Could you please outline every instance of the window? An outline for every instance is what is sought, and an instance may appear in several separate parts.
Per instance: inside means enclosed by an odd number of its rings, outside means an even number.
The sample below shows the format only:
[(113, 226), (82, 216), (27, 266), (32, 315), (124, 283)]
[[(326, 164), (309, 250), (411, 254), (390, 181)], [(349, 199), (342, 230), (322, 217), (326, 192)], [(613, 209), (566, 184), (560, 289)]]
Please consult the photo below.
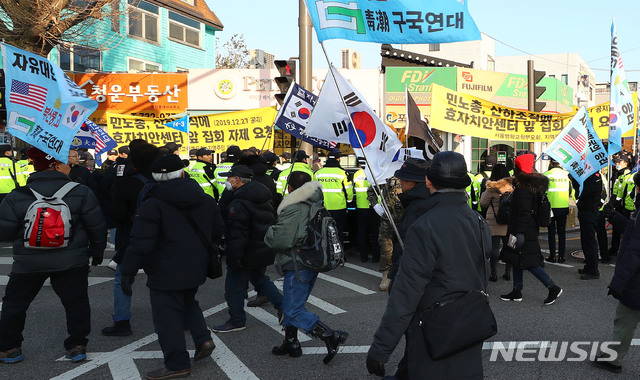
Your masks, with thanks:
[(195, 0), (179, 0), (181, 1), (192, 6), (196, 5), (195, 4)]
[(568, 75), (566, 74), (562, 74), (561, 77), (561, 81), (566, 85), (568, 85)]
[(176, 13), (169, 11), (169, 38), (184, 43), (198, 47), (200, 47), (200, 35), (201, 27), (200, 23), (194, 20)]
[(440, 51), (440, 44), (438, 43), (432, 43), (434, 44), (429, 44), (429, 51)]
[(158, 72), (162, 70), (162, 66), (161, 64), (134, 58), (128, 58), (128, 70), (134, 70), (140, 72)]
[(69, 47), (60, 47), (59, 54), (59, 65), (63, 70), (68, 71), (84, 72), (88, 70), (101, 70), (100, 57), (100, 51), (96, 49), (76, 45)]
[(488, 55), (487, 58), (487, 70), (490, 71), (495, 71), (495, 61), (492, 57)]
[(551, 74), (547, 76), (550, 78), (555, 78), (555, 75)]
[(129, 0), (129, 4), (131, 4), (129, 11), (129, 35), (153, 42), (159, 42), (159, 7), (144, 1), (133, 0)]

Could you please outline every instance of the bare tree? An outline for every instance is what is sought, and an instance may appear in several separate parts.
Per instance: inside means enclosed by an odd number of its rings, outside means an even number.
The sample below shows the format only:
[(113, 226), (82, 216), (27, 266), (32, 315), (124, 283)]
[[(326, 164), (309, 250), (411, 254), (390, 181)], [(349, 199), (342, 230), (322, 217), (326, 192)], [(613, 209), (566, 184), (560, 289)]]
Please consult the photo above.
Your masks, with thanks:
[[(120, 16), (128, 10), (126, 6), (121, 11), (120, 0), (0, 0), (0, 36), (6, 43), (45, 57), (56, 45), (65, 45), (71, 43), (81, 44), (82, 42), (97, 41), (95, 34), (99, 28), (94, 28), (100, 23), (110, 18), (112, 25), (112, 30), (119, 30)], [(114, 28), (115, 24), (119, 28)]]
[[(234, 69), (247, 68), (249, 61), (249, 52), (246, 45), (243, 34), (234, 34), (229, 40), (223, 44), (221, 49), (219, 48), (216, 57), (216, 67), (219, 68)], [(220, 46), (218, 42), (216, 46)]]

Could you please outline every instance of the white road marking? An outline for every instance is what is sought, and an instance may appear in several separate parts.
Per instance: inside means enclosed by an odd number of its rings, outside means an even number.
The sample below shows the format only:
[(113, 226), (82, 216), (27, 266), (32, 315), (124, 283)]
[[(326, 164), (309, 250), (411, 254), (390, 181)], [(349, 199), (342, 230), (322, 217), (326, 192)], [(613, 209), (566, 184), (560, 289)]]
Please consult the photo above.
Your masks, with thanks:
[(366, 295), (375, 294), (376, 292), (370, 290), (360, 286), (347, 281), (323, 274), (324, 273), (319, 273), (318, 278), (346, 288), (359, 293)]
[(353, 264), (349, 263), (345, 263), (344, 266), (351, 269), (374, 276), (380, 278), (382, 277), (382, 273), (378, 271), (371, 270), (367, 268)]
[(109, 369), (114, 380), (136, 380), (141, 378), (140, 374), (136, 365), (132, 357), (130, 356), (121, 356), (116, 359), (109, 362), (108, 365)]
[[(251, 315), (280, 334), (284, 336), (284, 332), (281, 325), (279, 323), (278, 318), (260, 307), (247, 307), (246, 305), (247, 301), (245, 299), (245, 312)], [(303, 334), (299, 334), (298, 338), (300, 342), (308, 341), (310, 338)], [(255, 296), (256, 292), (252, 291), (247, 294), (251, 297)]]
[[(307, 301), (308, 303), (325, 311), (330, 314), (334, 315), (339, 314), (347, 312), (346, 311), (330, 303), (320, 299), (312, 295), (310, 295)], [(278, 280), (273, 282), (279, 290), (283, 292), (283, 282)]]
[(244, 364), (215, 334), (211, 335), (216, 346), (211, 356), (219, 367), (225, 372), (230, 379), (259, 380), (259, 378), (247, 367)]
[(0, 257), (0, 264), (5, 265), (12, 265), (13, 263), (13, 257)]
[[(345, 354), (363, 354), (368, 353), (370, 346), (340, 346), (338, 352)], [(302, 351), (304, 355), (317, 354), (327, 354), (327, 351), (326, 347), (302, 347)]]

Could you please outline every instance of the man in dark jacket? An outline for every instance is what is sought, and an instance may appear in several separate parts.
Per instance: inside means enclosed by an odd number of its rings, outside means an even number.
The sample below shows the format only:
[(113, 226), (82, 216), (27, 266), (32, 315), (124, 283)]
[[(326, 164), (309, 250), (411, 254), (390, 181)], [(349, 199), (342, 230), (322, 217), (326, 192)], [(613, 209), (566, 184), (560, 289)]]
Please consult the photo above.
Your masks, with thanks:
[(88, 295), (88, 272), (89, 257), (92, 265), (97, 266), (102, 262), (104, 250), (106, 246), (106, 225), (96, 198), (89, 188), (79, 184), (74, 187), (62, 198), (69, 208), (72, 220), (71, 231), (72, 235), (67, 247), (47, 250), (26, 248), (23, 240), (25, 232), (24, 220), (29, 207), (36, 199), (30, 188), (44, 196), (50, 197), (70, 182), (68, 165), (56, 160), (40, 150), (34, 147), (28, 150), (28, 155), (33, 161), (36, 172), (29, 177), (26, 187), (22, 187), (10, 192), (0, 205), (0, 241), (13, 241), (13, 265), (3, 300), (0, 321), (0, 363), (14, 363), (23, 360), (21, 349), (23, 338), (22, 333), (28, 307), (43, 285), (46, 279), (50, 279), (52, 288), (61, 300), (66, 312), (68, 337), (65, 341), (66, 357), (76, 362), (86, 359), (86, 347), (90, 330), (90, 307)]
[(246, 316), (244, 309), (244, 295), (250, 281), (256, 290), (267, 297), (281, 315), (282, 296), (268, 276), (265, 275), (267, 265), (273, 264), (275, 254), (264, 242), (265, 233), (275, 220), (271, 198), (271, 192), (262, 184), (251, 180), (253, 173), (246, 165), (234, 165), (229, 172), (219, 174), (226, 178), (225, 188), (232, 191), (232, 199), (226, 212), (226, 258), (227, 270), (225, 282), (225, 297), (229, 310), (230, 317), (226, 323), (211, 328), (215, 332), (229, 332), (245, 330)]
[(109, 336), (128, 336), (132, 334), (131, 323), (131, 296), (124, 294), (121, 288), (122, 275), (120, 264), (129, 243), (130, 232), (132, 228), (140, 193), (146, 184), (153, 181), (151, 170), (151, 164), (159, 155), (160, 149), (150, 144), (138, 144), (131, 150), (129, 158), (133, 173), (119, 179), (113, 186), (113, 217), (117, 225), (117, 229), (115, 245), (116, 253), (112, 259), (116, 264), (114, 276), (113, 301), (113, 325), (102, 329), (102, 335)]
[(543, 301), (544, 305), (552, 305), (564, 291), (554, 283), (541, 265), (544, 261), (538, 239), (539, 235), (539, 226), (534, 212), (538, 209), (538, 200), (548, 189), (549, 178), (534, 171), (535, 155), (528, 153), (516, 157), (514, 170), (515, 180), (510, 207), (509, 220), (507, 230), (508, 244), (503, 248), (502, 259), (513, 266), (513, 289), (509, 294), (499, 296), (503, 301), (514, 301), (518, 302), (522, 300), (523, 278), (523, 271), (527, 270), (537, 278), (548, 290), (548, 297)]
[(137, 210), (128, 247), (121, 263), (122, 279), (122, 291), (131, 296), (131, 280), (142, 267), (148, 276), (147, 286), (150, 290), (150, 297), (154, 327), (164, 355), (164, 367), (148, 373), (146, 379), (165, 379), (188, 376), (191, 372), (189, 355), (187, 351), (183, 330), (185, 326), (189, 329), (196, 349), (194, 361), (208, 357), (215, 347), (198, 302), (195, 298), (199, 286), (205, 282), (210, 253), (193, 226), (196, 222), (202, 237), (207, 239), (210, 245), (218, 244), (224, 232), (224, 225), (218, 208), (213, 198), (207, 195), (195, 181), (184, 177), (183, 163), (179, 156), (172, 154), (158, 157), (152, 164), (151, 169), (157, 185), (150, 191), (149, 196)]
[(297, 336), (298, 329), (323, 340), (327, 348), (327, 354), (323, 361), (327, 365), (337, 354), (339, 345), (344, 343), (348, 337), (348, 332), (333, 330), (319, 320), (318, 316), (306, 309), (305, 304), (315, 284), (318, 273), (306, 268), (298, 256), (294, 259), (291, 252), (302, 245), (307, 236), (307, 227), (309, 223), (311, 204), (319, 202), (323, 199), (322, 186), (319, 182), (311, 181), (311, 177), (308, 173), (295, 171), (289, 177), (287, 190), (289, 194), (283, 201), (278, 209), (277, 223), (270, 227), (265, 236), (264, 240), (267, 245), (277, 251), (277, 265), (279, 272), (284, 274), (283, 320), (282, 324), (285, 330), (285, 339), (281, 345), (273, 348), (272, 353), (278, 356), (288, 355), (293, 358), (303, 355)]
[(570, 176), (573, 186), (579, 194), (578, 198), (576, 202), (580, 227), (580, 240), (586, 263), (584, 267), (578, 270), (581, 280), (586, 280), (599, 279), (600, 276), (598, 268), (598, 251), (599, 247), (597, 237), (597, 228), (600, 215), (599, 211), (602, 204), (601, 200), (603, 189), (603, 182), (600, 173), (594, 173), (583, 182), (582, 189), (576, 180)]
[(414, 379), (482, 379), (482, 341), (445, 359), (434, 360), (429, 356), (419, 323), (419, 313), (435, 304), (472, 290), (485, 290), (487, 283), (486, 263), (491, 251), (490, 229), (479, 215), (468, 207), (465, 189), (471, 182), (464, 158), (461, 154), (448, 151), (435, 154), (427, 173), (426, 185), (432, 192), (425, 205), (426, 212), (414, 222), (407, 232), (404, 250), (385, 313), (369, 350), (366, 363), (369, 372), (383, 377), (385, 373), (384, 366), (405, 332), (407, 337), (408, 377)]
[(609, 294), (619, 301), (614, 320), (613, 336), (610, 341), (620, 343), (609, 347), (615, 352), (615, 356), (609, 357), (601, 356), (592, 363), (597, 367), (602, 368), (614, 373), (622, 373), (622, 362), (628, 351), (637, 326), (640, 321), (640, 223), (636, 222), (640, 209), (640, 196), (636, 195), (640, 192), (640, 174), (636, 173), (633, 178), (635, 186), (636, 202), (636, 210), (632, 215), (630, 220), (609, 205), (605, 206), (603, 212), (612, 223), (624, 231), (613, 277), (609, 286)]

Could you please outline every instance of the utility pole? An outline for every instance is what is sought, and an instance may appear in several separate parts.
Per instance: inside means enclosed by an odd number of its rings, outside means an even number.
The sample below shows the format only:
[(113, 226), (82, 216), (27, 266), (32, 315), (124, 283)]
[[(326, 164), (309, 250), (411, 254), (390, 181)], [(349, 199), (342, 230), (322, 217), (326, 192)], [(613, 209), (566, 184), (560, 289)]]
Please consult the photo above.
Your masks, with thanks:
[[(300, 85), (310, 91), (312, 91), (312, 29), (313, 25), (305, 4), (304, 0), (299, 0), (299, 18), (298, 22), (299, 26), (299, 77)], [(312, 156), (313, 150), (313, 145), (303, 142), (300, 149), (304, 150), (309, 156)]]

